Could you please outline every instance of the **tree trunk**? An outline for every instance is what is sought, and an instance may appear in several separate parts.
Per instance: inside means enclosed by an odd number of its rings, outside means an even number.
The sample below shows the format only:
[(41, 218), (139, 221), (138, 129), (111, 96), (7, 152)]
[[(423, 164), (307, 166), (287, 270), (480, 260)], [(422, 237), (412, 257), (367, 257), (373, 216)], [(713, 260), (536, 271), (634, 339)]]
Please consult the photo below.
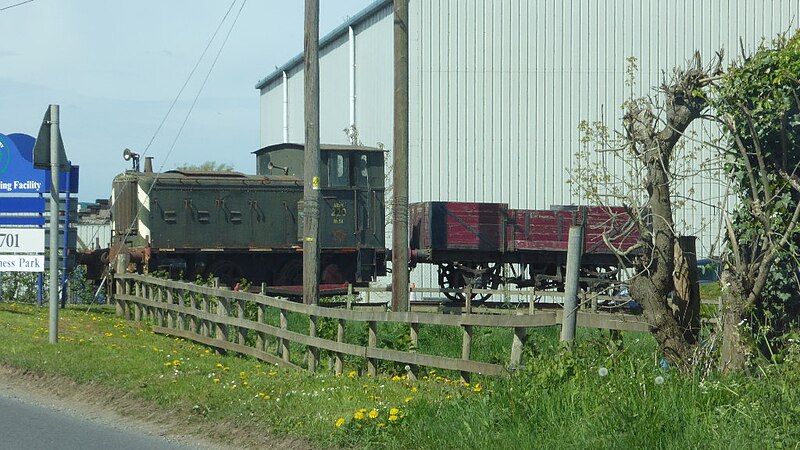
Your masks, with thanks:
[(697, 260), (695, 250), (695, 236), (682, 236), (675, 240), (675, 268), (673, 276), (673, 281), (675, 289), (671, 304), (674, 315), (683, 330), (686, 342), (693, 345), (697, 343), (700, 331), (700, 300), (697, 265)]
[(685, 339), (682, 329), (676, 320), (660, 289), (653, 285), (650, 279), (645, 277), (637, 277), (630, 283), (631, 296), (642, 303), (644, 316), (652, 326), (652, 332), (667, 362), (671, 365), (683, 370), (687, 369), (691, 362), (692, 349)]
[(748, 349), (741, 328), (742, 321), (744, 317), (744, 309), (745, 300), (743, 287), (738, 280), (730, 280), (725, 275), (722, 282), (729, 285), (723, 300), (723, 310), (722, 314), (723, 328), (720, 368), (723, 375), (745, 370), (746, 366)]

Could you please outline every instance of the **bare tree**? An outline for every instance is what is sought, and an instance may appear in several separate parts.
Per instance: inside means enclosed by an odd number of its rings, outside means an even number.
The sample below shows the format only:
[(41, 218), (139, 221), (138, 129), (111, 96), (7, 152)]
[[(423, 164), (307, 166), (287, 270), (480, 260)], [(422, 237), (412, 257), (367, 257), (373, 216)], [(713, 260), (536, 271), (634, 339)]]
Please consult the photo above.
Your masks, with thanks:
[[(698, 52), (684, 68), (676, 68), (655, 91), (664, 104), (657, 104), (655, 99), (650, 97), (633, 98), (624, 104), (623, 132), (618, 135), (618, 145), (606, 146), (601, 150), (628, 161), (631, 176), (622, 182), (622, 188), (612, 188), (610, 193), (603, 189), (603, 183), (611, 183), (614, 175), (607, 173), (588, 176), (594, 169), (580, 168), (577, 177), (589, 199), (604, 203), (623, 202), (628, 209), (629, 215), (636, 219), (640, 240), (634, 247), (616, 250), (621, 255), (634, 256), (635, 274), (629, 282), (631, 296), (642, 303), (644, 313), (667, 360), (678, 367), (686, 368), (691, 365), (694, 350), (685, 328), (669, 301), (675, 290), (674, 282), (676, 233), (672, 187), (678, 175), (672, 168), (676, 150), (682, 147), (682, 140), (690, 124), (703, 117), (708, 104), (705, 90), (720, 71), (722, 54), (718, 53), (710, 65), (704, 66)], [(587, 139), (594, 139), (608, 132), (594, 126), (595, 134)], [(584, 124), (584, 131), (593, 128)]]

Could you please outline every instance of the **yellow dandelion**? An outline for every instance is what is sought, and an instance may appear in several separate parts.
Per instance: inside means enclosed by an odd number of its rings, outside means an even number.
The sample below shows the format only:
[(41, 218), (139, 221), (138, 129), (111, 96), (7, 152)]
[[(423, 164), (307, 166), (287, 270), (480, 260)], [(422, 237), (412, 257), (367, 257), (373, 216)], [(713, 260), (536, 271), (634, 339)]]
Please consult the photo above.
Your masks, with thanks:
[(262, 392), (259, 392), (257, 395), (260, 397), (264, 397), (266, 394)]
[(172, 366), (172, 362), (170, 361), (169, 361), (165, 363), (165, 366), (170, 367), (168, 366)]
[(373, 409), (373, 410), (370, 411), (368, 415), (369, 418), (374, 419), (378, 417), (379, 415), (378, 411)]
[(364, 413), (361, 411), (357, 411), (353, 416), (355, 420), (363, 420), (365, 416), (364, 417)]
[(448, 400), (452, 399), (452, 395), (447, 395), (446, 394), (445, 399)]
[(104, 333), (104, 336), (107, 337), (112, 337), (113, 335), (113, 333), (111, 332), (108, 332)]
[(248, 382), (246, 381), (244, 381), (242, 382), (243, 386), (248, 386)]
[(220, 368), (224, 367), (223, 366), (221, 363), (217, 363), (215, 367)]
[(335, 426), (337, 427), (341, 427), (345, 422), (345, 420), (344, 418), (340, 418), (335, 422)]
[(263, 398), (265, 401), (270, 400), (271, 396), (270, 398), (270, 395), (264, 395)]
[(387, 425), (384, 423), (378, 423), (376, 426), (379, 428), (383, 428)]
[(406, 403), (408, 403), (414, 398), (410, 397), (405, 397), (404, 402)]
[(223, 371), (229, 371), (230, 369), (230, 368), (226, 366), (227, 367), (223, 367)]
[(213, 381), (215, 383), (219, 383), (221, 380), (218, 378), (214, 378)]
[(476, 384), (473, 388), (473, 391), (476, 393), (478, 393), (482, 391), (482, 386), (481, 388), (480, 384)]
[(179, 360), (173, 360), (172, 363), (174, 366), (179, 366), (181, 365), (181, 361)]
[(400, 418), (396, 415), (390, 415), (389, 417), (389, 421), (392, 422), (394, 422), (398, 420)]
[(391, 408), (390, 411), (390, 415), (398, 415), (400, 412), (401, 411), (397, 408)]
[(348, 377), (351, 378), (355, 378), (357, 376), (357, 372), (355, 371), (351, 371), (350, 373), (349, 371)]
[(410, 392), (414, 393), (417, 392), (417, 387), (412, 387), (410, 390)]

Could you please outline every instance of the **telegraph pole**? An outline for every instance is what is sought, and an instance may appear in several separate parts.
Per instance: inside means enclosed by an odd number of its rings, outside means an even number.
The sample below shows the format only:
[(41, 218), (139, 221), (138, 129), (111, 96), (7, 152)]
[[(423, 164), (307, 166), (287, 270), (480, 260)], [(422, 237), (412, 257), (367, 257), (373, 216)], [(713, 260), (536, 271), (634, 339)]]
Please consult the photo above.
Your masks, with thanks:
[(408, 122), (409, 118), (408, 97), (408, 0), (394, 0), (394, 127), (393, 160), (393, 194), (392, 205), (393, 209), (392, 260), (392, 310), (404, 312), (409, 310), (409, 281), (408, 204), (409, 179), (408, 162), (408, 147), (409, 137)]
[(304, 155), (304, 220), (303, 263), (303, 299), (305, 304), (319, 304), (319, 270), (320, 254), (319, 231), (320, 169), (319, 106), (319, 63), (318, 54), (319, 32), (319, 0), (305, 0), (304, 71), (305, 140)]

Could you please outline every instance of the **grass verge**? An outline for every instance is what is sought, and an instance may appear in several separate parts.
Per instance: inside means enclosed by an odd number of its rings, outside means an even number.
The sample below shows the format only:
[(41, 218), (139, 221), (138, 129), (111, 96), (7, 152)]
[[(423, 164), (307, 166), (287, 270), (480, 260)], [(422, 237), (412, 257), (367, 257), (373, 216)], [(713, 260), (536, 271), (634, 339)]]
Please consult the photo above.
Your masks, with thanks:
[[(532, 330), (526, 346), (526, 366), (507, 379), (474, 378), (471, 385), (452, 380), (452, 375), (430, 372), (414, 383), (402, 376), (358, 377), (353, 371), (338, 378), (324, 371), (313, 374), (282, 369), (248, 358), (218, 354), (213, 350), (187, 341), (153, 334), (147, 325), (120, 321), (109, 309), (61, 310), (59, 345), (47, 344), (47, 309), (20, 303), (0, 303), (0, 363), (35, 373), (65, 377), (79, 384), (114, 390), (199, 428), (229, 440), (236, 432), (254, 437), (253, 430), (269, 435), (273, 443), (294, 442), (293, 447), (390, 448), (475, 448), (799, 448), (800, 432), (800, 349), (792, 349), (783, 365), (762, 367), (754, 376), (731, 378), (682, 376), (661, 367), (654, 340), (647, 334), (626, 333), (622, 350), (602, 332), (583, 329), (575, 349), (568, 353), (557, 348), (557, 328)], [(264, 444), (241, 438), (236, 445), (253, 447)]]

